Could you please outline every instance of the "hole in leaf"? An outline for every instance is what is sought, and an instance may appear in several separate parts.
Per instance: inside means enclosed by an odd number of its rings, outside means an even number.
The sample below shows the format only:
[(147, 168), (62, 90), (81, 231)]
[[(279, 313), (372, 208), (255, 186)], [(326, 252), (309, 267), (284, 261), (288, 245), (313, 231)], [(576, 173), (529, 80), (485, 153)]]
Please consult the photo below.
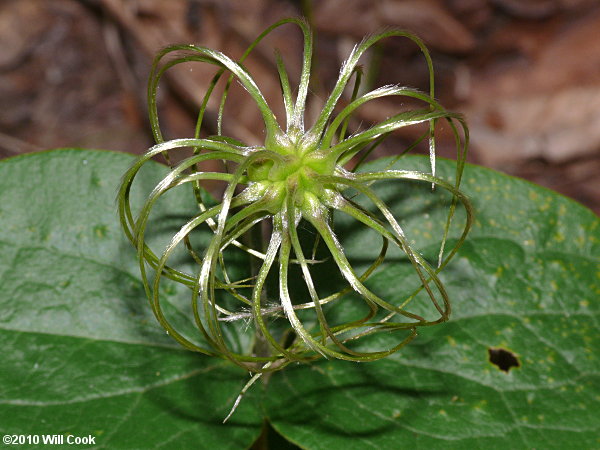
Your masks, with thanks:
[(517, 357), (511, 352), (505, 349), (501, 348), (488, 348), (489, 356), (489, 360), (492, 364), (496, 365), (499, 369), (508, 373), (512, 367), (520, 367), (520, 363)]

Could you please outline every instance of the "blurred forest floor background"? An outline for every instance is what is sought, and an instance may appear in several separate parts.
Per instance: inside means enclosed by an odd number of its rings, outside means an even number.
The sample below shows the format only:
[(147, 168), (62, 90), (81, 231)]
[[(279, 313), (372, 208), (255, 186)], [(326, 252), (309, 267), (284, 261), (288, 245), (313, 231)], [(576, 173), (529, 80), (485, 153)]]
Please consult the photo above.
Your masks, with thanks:
[[(411, 30), (424, 39), (432, 53), (436, 75), (436, 96), (448, 109), (464, 113), (471, 129), (470, 161), (525, 178), (568, 195), (600, 213), (600, 2), (595, 0), (106, 0), (1, 0), (0, 11), (0, 157), (58, 147), (86, 147), (142, 153), (153, 143), (147, 118), (146, 84), (152, 58), (157, 51), (170, 43), (193, 43), (217, 49), (236, 59), (264, 28), (283, 17), (306, 16), (316, 31), (315, 75), (311, 86), (315, 99), (309, 113), (319, 107), (337, 77), (339, 66), (354, 44), (366, 35), (389, 25)], [(166, 138), (190, 137), (195, 123), (194, 107), (198, 105), (215, 69), (197, 65), (170, 71), (160, 87), (160, 115)], [(383, 41), (363, 63), (371, 87), (392, 83), (427, 89), (427, 69), (415, 45), (396, 38)], [(301, 34), (290, 25), (279, 29), (259, 47), (247, 65), (269, 102), (281, 103), (273, 46), (279, 48), (295, 81), (301, 64)], [(260, 143), (263, 128), (255, 106), (240, 92), (232, 95), (234, 121), (224, 122), (224, 132), (248, 143)], [(356, 127), (385, 119), (400, 109), (391, 99), (359, 107)], [(386, 142), (379, 154), (396, 152), (421, 133), (407, 128)], [(440, 153), (451, 158), (450, 146), (441, 131)], [(216, 104), (209, 105), (209, 118), (216, 116)]]

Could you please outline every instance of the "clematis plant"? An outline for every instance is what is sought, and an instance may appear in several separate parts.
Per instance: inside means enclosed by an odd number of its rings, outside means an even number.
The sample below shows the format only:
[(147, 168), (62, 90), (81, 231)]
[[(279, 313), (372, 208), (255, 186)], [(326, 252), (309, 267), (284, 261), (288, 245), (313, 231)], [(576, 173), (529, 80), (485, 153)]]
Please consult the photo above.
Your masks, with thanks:
[[(293, 362), (308, 362), (322, 357), (361, 362), (378, 360), (400, 349), (415, 337), (417, 328), (445, 322), (450, 316), (450, 301), (438, 274), (460, 248), (472, 223), (472, 207), (459, 189), (468, 141), (468, 131), (462, 116), (446, 110), (435, 100), (432, 63), (426, 47), (414, 34), (391, 29), (368, 37), (354, 47), (340, 69), (339, 77), (314, 123), (305, 124), (313, 44), (311, 30), (302, 19), (284, 19), (269, 27), (256, 39), (237, 62), (217, 51), (194, 45), (175, 45), (165, 48), (155, 58), (149, 81), (148, 96), (151, 125), (156, 143), (125, 173), (118, 197), (120, 217), (125, 233), (137, 250), (143, 282), (155, 316), (167, 332), (184, 347), (201, 353), (224, 358), (256, 374), (243, 391), (262, 374), (278, 370)], [(399, 222), (384, 201), (377, 196), (372, 185), (396, 180), (420, 181), (451, 193), (452, 201), (448, 207), (437, 265), (429, 262), (414, 249)], [(193, 138), (164, 141), (159, 123), (156, 98), (160, 78), (170, 67), (191, 61), (215, 66), (216, 73), (203, 97)], [(275, 53), (285, 112), (285, 123), (279, 123), (251, 74), (242, 64), (259, 42), (273, 30), (288, 23), (300, 27), (304, 40), (302, 68), (295, 97), (282, 57)], [(406, 37), (420, 48), (429, 69), (430, 92), (394, 85), (384, 86), (359, 95), (362, 77), (358, 61), (365, 52), (383, 38)], [(429, 141), (431, 173), (390, 169), (366, 172), (358, 170), (369, 153), (396, 129), (425, 123), (427, 130), (415, 143), (399, 153), (392, 163), (421, 141)], [(256, 104), (264, 123), (265, 135), (264, 145), (250, 146), (222, 134), (225, 102), (233, 79), (242, 85)], [(183, 224), (162, 252), (157, 252), (146, 242), (154, 205), (169, 191), (187, 186), (199, 210)], [(403, 251), (418, 277), (420, 283), (407, 298), (381, 298), (365, 283), (384, 261), (389, 247), (394, 246)], [(361, 274), (353, 267), (334, 229), (334, 213), (346, 215), (381, 236), (380, 253)], [(350, 117), (364, 103), (388, 96), (404, 97), (422, 105), (420, 109), (402, 111), (363, 131), (347, 136)], [(200, 336), (196, 337), (177, 328), (162, 307), (161, 281), (164, 277), (186, 286), (190, 292), (191, 312)], [(170, 171), (152, 190), (138, 213), (134, 215), (130, 201), (131, 187), (140, 169), (152, 158), (162, 154), (171, 165)], [(435, 176), (435, 126), (443, 120), (455, 136), (457, 155), (455, 180), (452, 184)], [(210, 98), (222, 76), (228, 77), (221, 95), (216, 135), (201, 138), (202, 125)], [(325, 261), (333, 262), (337, 273), (330, 275), (344, 280), (346, 286), (335, 292), (322, 293), (314, 274), (321, 269)], [(363, 300), (363, 313), (346, 321), (331, 321), (333, 305), (356, 301), (356, 296)], [(254, 272), (241, 279), (231, 279), (229, 251), (246, 253)], [(459, 202), (467, 212), (463, 231), (451, 249), (444, 249), (450, 226)], [(184, 248), (198, 268), (194, 271), (182, 271), (170, 262), (177, 249)], [(245, 351), (231, 342), (229, 326), (251, 333), (253, 345)], [(409, 310), (416, 299), (428, 298), (437, 316), (428, 318)], [(219, 201), (209, 200), (201, 184), (207, 181), (223, 183), (225, 187)], [(400, 332), (397, 339), (376, 340), (366, 347), (360, 342), (379, 333)], [(211, 238), (201, 246), (192, 239), (201, 227), (210, 228)], [(340, 108), (341, 99), (352, 78), (355, 82), (349, 99)], [(300, 230), (310, 229), (314, 240), (308, 248)], [(189, 154), (177, 163), (171, 163), (172, 153)], [(370, 208), (358, 203), (357, 196), (370, 203)], [(300, 281), (303, 289), (290, 289)], [(326, 255), (317, 259), (318, 250)]]

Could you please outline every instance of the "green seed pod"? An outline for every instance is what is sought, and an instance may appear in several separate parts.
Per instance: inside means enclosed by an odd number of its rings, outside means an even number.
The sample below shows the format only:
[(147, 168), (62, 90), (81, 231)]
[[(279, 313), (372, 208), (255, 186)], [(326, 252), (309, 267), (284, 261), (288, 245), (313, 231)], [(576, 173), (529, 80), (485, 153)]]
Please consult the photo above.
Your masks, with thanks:
[[(259, 36), (237, 62), (214, 50), (194, 45), (174, 45), (162, 50), (155, 59), (149, 83), (150, 122), (157, 143), (126, 172), (119, 193), (120, 220), (128, 237), (137, 249), (143, 280), (155, 316), (168, 333), (187, 349), (228, 359), (257, 375), (283, 368), (291, 362), (307, 362), (322, 357), (371, 362), (393, 353), (415, 337), (417, 328), (447, 321), (451, 304), (438, 274), (460, 247), (473, 221), (470, 202), (459, 190), (468, 140), (468, 130), (461, 116), (444, 109), (434, 98), (432, 62), (423, 42), (408, 32), (392, 30), (370, 36), (355, 46), (342, 66), (339, 77), (315, 122), (305, 127), (305, 114), (312, 54), (312, 34), (303, 20), (288, 19), (275, 23)], [(454, 201), (449, 207), (438, 262), (435, 268), (414, 249), (401, 226), (371, 185), (395, 180), (420, 181), (450, 192)], [(172, 66), (189, 62), (213, 65), (218, 70), (202, 101), (194, 138), (164, 141), (158, 120), (156, 94), (160, 77)], [(305, 37), (302, 70), (295, 100), (281, 56), (276, 56), (285, 109), (285, 125), (278, 122), (250, 73), (242, 66), (245, 59), (267, 34), (286, 23), (298, 26)], [(390, 37), (408, 38), (420, 48), (429, 69), (431, 90), (427, 93), (401, 86), (386, 86), (358, 95), (361, 76), (357, 61), (373, 44)], [(352, 159), (361, 162), (392, 131), (418, 124), (427, 124), (428, 130), (416, 143), (429, 139), (431, 173), (392, 169), (360, 173), (348, 167)], [(145, 238), (154, 205), (168, 190), (187, 186), (200, 211), (183, 224), (160, 255), (150, 248)], [(265, 124), (265, 144), (251, 147), (221, 134), (224, 107), (231, 83), (235, 78), (255, 101)], [(366, 286), (366, 281), (384, 261), (390, 245), (405, 253), (421, 283), (407, 298), (383, 299)], [(382, 243), (380, 253), (362, 273), (357, 273), (334, 229), (333, 213), (347, 215), (379, 235)], [(192, 148), (194, 153), (171, 167), (170, 172), (156, 186), (135, 218), (130, 205), (130, 190), (137, 173), (153, 156), (162, 155), (170, 161), (169, 154)], [(349, 136), (345, 135), (350, 117), (364, 102), (393, 95), (421, 102), (423, 108), (398, 113), (364, 131)], [(178, 330), (161, 305), (161, 279), (165, 277), (186, 286), (190, 290), (191, 310), (200, 339)], [(453, 185), (435, 176), (435, 125), (443, 119), (456, 138), (457, 168)], [(230, 76), (221, 97), (217, 126), (220, 135), (200, 138), (200, 132), (208, 102), (221, 76)], [(255, 270), (242, 279), (230, 280), (228, 251), (245, 252)], [(331, 323), (329, 317), (334, 305), (355, 302), (357, 296), (363, 300), (363, 313), (344, 322)], [(461, 203), (467, 213), (464, 228), (452, 249), (443, 249), (457, 204)], [(345, 281), (345, 286), (334, 292), (321, 293), (315, 275), (327, 260), (331, 278)], [(232, 344), (228, 327), (239, 327), (242, 323), (254, 341), (251, 351), (242, 352)], [(178, 270), (170, 262), (176, 248), (185, 247), (198, 268), (190, 273)], [(424, 291), (438, 317), (429, 319), (408, 309), (419, 291)], [(225, 183), (225, 190), (217, 202), (209, 205), (200, 183), (207, 180)], [(192, 243), (195, 231), (204, 226), (211, 230), (211, 241), (200, 247)], [(355, 83), (351, 100), (334, 115), (343, 91), (354, 75)], [(386, 332), (383, 344), (361, 346), (361, 340)], [(268, 231), (266, 247), (245, 240), (246, 235), (262, 236)], [(300, 229), (308, 229), (313, 236), (312, 255), (301, 235)], [(221, 173), (202, 169), (207, 162), (225, 164)], [(351, 195), (360, 195), (370, 203), (371, 209), (359, 205)], [(398, 338), (390, 344), (389, 332), (398, 332)]]

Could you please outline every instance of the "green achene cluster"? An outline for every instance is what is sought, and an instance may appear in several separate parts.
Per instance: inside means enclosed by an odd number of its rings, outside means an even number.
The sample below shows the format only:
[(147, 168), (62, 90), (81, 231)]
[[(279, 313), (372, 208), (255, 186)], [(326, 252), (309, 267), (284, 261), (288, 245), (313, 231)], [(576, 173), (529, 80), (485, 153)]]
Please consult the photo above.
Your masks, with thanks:
[[(418, 327), (433, 325), (448, 320), (451, 305), (438, 273), (456, 253), (472, 224), (472, 207), (459, 189), (468, 143), (468, 130), (461, 116), (444, 109), (434, 98), (433, 69), (428, 51), (418, 38), (404, 31), (390, 30), (367, 37), (355, 46), (340, 69), (339, 77), (315, 122), (305, 125), (305, 111), (309, 87), (313, 44), (311, 30), (302, 19), (284, 19), (271, 26), (259, 36), (237, 62), (219, 52), (195, 45), (176, 45), (165, 48), (155, 57), (148, 88), (150, 119), (156, 144), (126, 172), (118, 195), (120, 216), (125, 233), (137, 250), (143, 281), (155, 316), (168, 333), (187, 349), (225, 358), (256, 374), (246, 388), (262, 373), (279, 370), (291, 362), (306, 362), (322, 357), (368, 362), (390, 355), (414, 338)], [(397, 180), (419, 181), (450, 192), (453, 200), (449, 208), (437, 265), (433, 266), (413, 248), (398, 221), (372, 188), (372, 184)], [(160, 78), (171, 67), (190, 61), (215, 66), (215, 74), (201, 102), (194, 138), (164, 141), (158, 119), (156, 96)], [(273, 30), (288, 23), (299, 27), (304, 37), (303, 63), (295, 98), (282, 57), (275, 53), (285, 112), (285, 124), (279, 123), (243, 62), (259, 42)], [(359, 95), (362, 76), (358, 63), (362, 55), (383, 38), (404, 37), (417, 44), (425, 59), (430, 75), (430, 92), (389, 84)], [(357, 171), (367, 156), (394, 130), (423, 123), (428, 129), (414, 144), (400, 152), (394, 162), (421, 141), (429, 141), (431, 173), (406, 170)], [(183, 225), (160, 254), (150, 247), (145, 237), (156, 202), (168, 191), (188, 186), (199, 211)], [(239, 82), (257, 105), (265, 127), (265, 145), (250, 146), (222, 134), (223, 111), (232, 80)], [(385, 259), (389, 245), (398, 247), (408, 258), (421, 282), (408, 298), (382, 299), (364, 284)], [(363, 273), (356, 272), (334, 230), (333, 213), (347, 215), (381, 236), (381, 252)], [(192, 149), (192, 156), (183, 157), (153, 189), (142, 208), (134, 216), (130, 202), (130, 191), (137, 173), (153, 156), (162, 155), (170, 162), (172, 153)], [(347, 136), (348, 121), (356, 109), (369, 101), (390, 96), (402, 97), (421, 104), (423, 108), (403, 111), (363, 131)], [(161, 304), (161, 280), (165, 277), (190, 288), (191, 311), (199, 336), (191, 336), (176, 328)], [(321, 295), (313, 277), (321, 262), (307, 252), (298, 231), (300, 227), (310, 227), (315, 237), (314, 248), (323, 247), (347, 286), (333, 294)], [(442, 120), (455, 136), (457, 155), (455, 182), (451, 184), (435, 176), (435, 126)], [(352, 291), (364, 301), (364, 315), (342, 323), (330, 323), (327, 310), (333, 303), (343, 303)], [(223, 75), (228, 77), (220, 102), (216, 135), (200, 137), (207, 105)], [(226, 253), (233, 248), (246, 253), (256, 269), (245, 279), (231, 280)], [(255, 337), (253, 350), (242, 352), (232, 345), (226, 328), (242, 323)], [(464, 231), (451, 249), (444, 249), (452, 219), (459, 203), (466, 209)], [(439, 317), (430, 320), (407, 309), (420, 291), (425, 291)], [(402, 330), (395, 343), (385, 348), (363, 348), (358, 343), (365, 337)], [(175, 249), (183, 246), (197, 265), (197, 271), (185, 272), (169, 264)], [(224, 192), (216, 203), (207, 204), (201, 182), (224, 183)], [(210, 242), (201, 248), (191, 242), (198, 227), (208, 227), (212, 233)], [(290, 293), (290, 276), (301, 277), (305, 288), (301, 296)], [(263, 247), (244, 238), (250, 234), (264, 235), (266, 229), (270, 234)], [(340, 109), (339, 102), (351, 79), (355, 82), (350, 99)], [(355, 196), (366, 198), (374, 208), (368, 209), (356, 203)], [(290, 267), (301, 268), (291, 276)], [(222, 163), (223, 171), (211, 169)]]

